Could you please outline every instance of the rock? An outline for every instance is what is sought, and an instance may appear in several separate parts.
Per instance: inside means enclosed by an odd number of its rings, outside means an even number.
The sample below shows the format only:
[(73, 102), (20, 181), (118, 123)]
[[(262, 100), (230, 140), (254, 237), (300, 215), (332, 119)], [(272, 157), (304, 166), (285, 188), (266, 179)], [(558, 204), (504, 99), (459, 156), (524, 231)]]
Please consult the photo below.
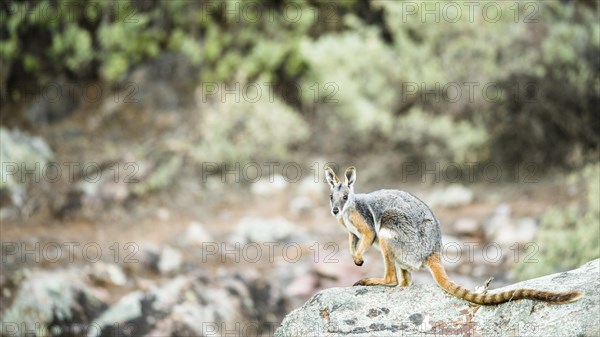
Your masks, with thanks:
[(503, 227), (511, 227), (511, 209), (510, 205), (506, 204), (500, 204), (495, 210), (492, 216), (488, 220), (483, 223), (483, 230), (485, 236), (488, 241), (493, 241), (497, 231)]
[(524, 218), (509, 222), (510, 224), (500, 227), (493, 233), (492, 241), (502, 246), (507, 247), (514, 245), (516, 243), (521, 244), (525, 244), (533, 241), (537, 233), (538, 224), (536, 220), (532, 218)]
[(315, 274), (311, 273), (307, 273), (298, 277), (289, 284), (284, 290), (284, 294), (286, 298), (298, 296), (298, 297), (302, 297), (306, 296), (305, 298), (311, 295), (317, 287), (319, 282), (319, 278)]
[(305, 215), (309, 213), (315, 206), (310, 198), (306, 197), (299, 196), (294, 198), (290, 201), (289, 207), (290, 213), (291, 213), (297, 216)]
[(133, 264), (133, 269), (146, 268), (150, 269), (154, 271), (159, 271), (158, 266), (161, 256), (161, 250), (159, 246), (153, 243), (149, 242), (142, 242), (138, 244), (140, 248), (138, 253), (134, 256), (139, 263)]
[(135, 177), (118, 177), (118, 167), (127, 167), (128, 163), (116, 162), (110, 161), (101, 161), (94, 163), (94, 166), (88, 165), (87, 168), (74, 168), (74, 173), (81, 169), (81, 175), (76, 175), (72, 178), (77, 180), (65, 187), (65, 191), (61, 193), (56, 192), (52, 199), (52, 209), (55, 215), (60, 219), (64, 219), (74, 215), (82, 215), (89, 218), (95, 218), (99, 212), (105, 213), (109, 208), (115, 210), (117, 205), (122, 206), (131, 195), (130, 188), (136, 184), (128, 183), (128, 181), (134, 181)]
[(236, 231), (230, 239), (230, 241), (242, 244), (253, 242), (259, 243), (264, 242), (282, 242), (297, 238), (306, 234), (306, 230), (281, 217), (268, 219), (264, 218), (250, 217), (246, 217), (241, 219), (237, 226)]
[(89, 268), (87, 272), (88, 276), (91, 280), (97, 284), (102, 285), (109, 285), (122, 286), (126, 285), (127, 281), (126, 275), (121, 268), (117, 265), (100, 261), (93, 264)]
[(355, 335), (374, 336), (417, 336), (461, 335), (486, 336), (598, 336), (600, 332), (600, 307), (597, 302), (600, 295), (599, 279), (600, 259), (596, 259), (575, 270), (546, 276), (522, 282), (500, 289), (490, 290), (490, 293), (519, 288), (528, 288), (553, 291), (579, 290), (585, 293), (584, 297), (573, 303), (557, 305), (528, 300), (519, 300), (495, 306), (470, 306), (468, 302), (447, 294), (435, 285), (414, 285), (406, 288), (398, 287), (358, 287), (326, 289), (316, 294), (301, 307), (288, 314), (275, 333), (275, 337), (302, 336), (322, 336), (326, 337)]
[(473, 201), (474, 195), (472, 191), (466, 187), (460, 184), (452, 184), (442, 190), (439, 190), (431, 194), (425, 198), (426, 203), (431, 207), (435, 207), (439, 206), (444, 207), (457, 207), (469, 204)]
[(172, 319), (168, 318), (162, 320), (157, 322), (154, 326), (151, 331), (146, 334), (145, 337), (153, 337), (170, 336), (174, 336), (174, 323)]
[(315, 209), (320, 207), (324, 207), (328, 206), (328, 193), (326, 189), (326, 185), (317, 178), (313, 176), (305, 177), (297, 184), (295, 184), (294, 198), (290, 201), (289, 208), (291, 213), (297, 215), (304, 215), (309, 213)]
[[(9, 130), (0, 126), (0, 158), (2, 169), (0, 172), (0, 189), (6, 189), (11, 203), (19, 208), (23, 208), (27, 206), (28, 202), (31, 202), (28, 189), (32, 188), (38, 191), (43, 190), (48, 180), (49, 173), (52, 169), (47, 163), (53, 160), (54, 155), (47, 143), (42, 138), (29, 135), (17, 129)], [(2, 208), (7, 205), (3, 202)]]
[(190, 284), (190, 280), (183, 276), (179, 276), (165, 284), (155, 288), (151, 290), (154, 298), (154, 302), (152, 304), (152, 308), (157, 311), (163, 312), (165, 313), (170, 311), (172, 307), (176, 304), (182, 291), (187, 288)]
[(6, 302), (2, 301), (3, 311), (0, 320), (0, 327), (3, 335), (18, 336), (25, 336), (29, 332), (34, 331), (39, 335), (44, 335), (59, 328), (59, 324), (74, 325), (69, 322), (77, 322), (88, 321), (106, 307), (106, 305), (99, 294), (92, 288), (88, 287), (80, 278), (80, 274), (69, 270), (38, 271), (23, 270), (21, 285), (9, 307), (4, 308)]
[[(223, 287), (223, 284), (194, 284), (192, 288), (188, 291), (184, 291), (181, 297), (183, 302), (175, 305), (171, 311), (170, 317), (174, 323), (174, 335), (181, 336), (220, 336), (222, 329), (230, 331), (233, 327), (238, 326), (247, 319), (243, 314), (242, 301), (246, 300), (251, 301), (251, 298), (241, 298), (242, 293), (238, 293), (230, 287), (232, 283), (225, 280), (219, 280), (228, 284)], [(240, 289), (238, 286), (234, 289)]]
[(515, 243), (524, 244), (533, 241), (537, 232), (538, 224), (536, 220), (532, 218), (511, 219), (511, 207), (507, 204), (503, 204), (498, 206), (491, 218), (484, 223), (483, 229), (486, 239), (491, 242), (496, 243), (504, 247), (508, 247), (514, 245)]
[(468, 218), (459, 218), (454, 222), (453, 226), (452, 226), (455, 233), (460, 234), (473, 234), (479, 230), (479, 224), (476, 219)]
[(171, 217), (171, 213), (167, 208), (161, 207), (157, 209), (157, 216), (159, 220), (164, 221), (168, 221)]
[(275, 173), (272, 177), (263, 178), (256, 182), (251, 185), (251, 192), (258, 196), (273, 196), (282, 192), (287, 189), (289, 184), (283, 176)]
[(182, 236), (180, 240), (182, 246), (186, 247), (197, 246), (202, 246), (202, 243), (213, 242), (213, 238), (205, 229), (203, 225), (197, 222), (191, 222), (186, 229)]
[(95, 337), (100, 336), (101, 331), (107, 328), (111, 328), (119, 326), (119, 324), (131, 321), (137, 319), (142, 316), (142, 301), (144, 298), (143, 292), (139, 291), (134, 291), (122, 297), (119, 301), (104, 312), (98, 318), (94, 320), (94, 324), (95, 328), (89, 330), (88, 337)]
[(181, 266), (183, 261), (183, 257), (181, 253), (177, 250), (168, 246), (165, 246), (162, 251), (160, 257), (158, 264), (158, 269), (160, 273), (166, 275), (174, 272), (178, 270)]
[(181, 156), (175, 156), (157, 161), (154, 167), (144, 176), (136, 173), (136, 178), (137, 182), (132, 186), (132, 194), (139, 196), (144, 196), (151, 192), (161, 190), (169, 186), (174, 182), (181, 170), (183, 164), (183, 160)]
[(171, 55), (160, 56), (155, 59), (145, 62), (132, 68), (127, 77), (123, 81), (124, 85), (120, 92), (113, 93), (107, 97), (116, 97), (121, 99), (104, 99), (102, 103), (102, 114), (108, 117), (114, 114), (127, 113), (132, 106), (143, 108), (149, 114), (156, 115), (169, 113), (177, 109), (182, 102), (184, 93), (189, 86), (193, 84), (184, 74), (188, 74), (193, 71), (191, 65), (185, 57), (171, 54)]
[(297, 191), (296, 195), (309, 198), (315, 202), (326, 201), (328, 197), (327, 184), (323, 183), (320, 178), (325, 179), (321, 177), (308, 176), (308, 177), (302, 179), (297, 187)]
[(24, 111), (23, 116), (36, 128), (42, 127), (52, 123), (58, 122), (64, 119), (73, 113), (78, 107), (83, 96), (82, 92), (88, 90), (87, 86), (73, 85), (78, 82), (72, 82), (62, 77), (54, 79), (43, 87), (39, 92), (36, 92), (35, 98), (26, 107)]
[(175, 335), (188, 336), (208, 336), (210, 332), (215, 332), (219, 330), (213, 329), (217, 325), (215, 313), (212, 309), (195, 303), (190, 303), (186, 302), (186, 303), (179, 304), (173, 308), (173, 312), (171, 316), (174, 324), (174, 330), (178, 333)]

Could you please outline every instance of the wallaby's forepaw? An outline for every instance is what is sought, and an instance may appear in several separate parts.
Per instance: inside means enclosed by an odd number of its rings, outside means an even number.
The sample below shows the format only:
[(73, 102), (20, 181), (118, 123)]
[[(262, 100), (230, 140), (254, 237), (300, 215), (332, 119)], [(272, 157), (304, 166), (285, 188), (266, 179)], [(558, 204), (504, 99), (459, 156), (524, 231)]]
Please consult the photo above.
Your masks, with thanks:
[(353, 257), (353, 262), (354, 260), (355, 265), (360, 266), (362, 266), (364, 262), (363, 258), (361, 257)]
[(378, 278), (366, 278), (358, 281), (353, 285), (356, 286), (370, 286), (377, 285), (390, 286), (395, 286), (398, 284), (397, 281), (388, 281), (384, 279)]

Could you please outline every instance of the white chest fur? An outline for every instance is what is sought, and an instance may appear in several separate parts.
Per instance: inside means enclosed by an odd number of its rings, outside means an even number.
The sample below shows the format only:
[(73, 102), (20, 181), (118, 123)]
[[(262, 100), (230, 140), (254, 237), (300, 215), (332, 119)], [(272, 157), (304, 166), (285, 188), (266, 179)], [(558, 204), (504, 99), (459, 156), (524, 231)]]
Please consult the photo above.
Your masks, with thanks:
[[(348, 231), (352, 233), (360, 239), (361, 239), (363, 235), (361, 233), (358, 229), (352, 222), (350, 218), (351, 211), (343, 211), (340, 218), (341, 221)], [(380, 249), (379, 245), (379, 241), (377, 237), (376, 236), (373, 245), (374, 247), (379, 250)]]
[(344, 225), (347, 229), (349, 231), (355, 235), (359, 238), (363, 237), (362, 236), (357, 227), (351, 222), (350, 217), (351, 212), (349, 211), (345, 211), (343, 212), (342, 213), (342, 221)]

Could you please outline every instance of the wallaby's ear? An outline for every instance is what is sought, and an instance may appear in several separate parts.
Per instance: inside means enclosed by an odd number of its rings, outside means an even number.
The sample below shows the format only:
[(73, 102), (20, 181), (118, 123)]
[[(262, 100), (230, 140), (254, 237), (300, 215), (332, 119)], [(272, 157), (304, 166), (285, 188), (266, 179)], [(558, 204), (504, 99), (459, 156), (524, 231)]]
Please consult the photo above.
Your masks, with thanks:
[(356, 170), (354, 166), (352, 166), (347, 168), (344, 175), (345, 177), (345, 183), (348, 187), (352, 187), (356, 179)]
[(330, 166), (326, 166), (325, 169), (325, 176), (326, 180), (331, 187), (332, 189), (337, 184), (340, 182), (337, 176)]

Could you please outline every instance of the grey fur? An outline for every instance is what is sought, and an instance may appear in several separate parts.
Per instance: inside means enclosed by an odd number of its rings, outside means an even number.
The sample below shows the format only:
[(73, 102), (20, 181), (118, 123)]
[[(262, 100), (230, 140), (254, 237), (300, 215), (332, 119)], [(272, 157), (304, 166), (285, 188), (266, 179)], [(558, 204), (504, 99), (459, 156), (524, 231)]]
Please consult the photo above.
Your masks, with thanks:
[(354, 194), (353, 187), (356, 177), (356, 170), (352, 166), (345, 171), (345, 184), (341, 183), (331, 168), (326, 168), (326, 176), (331, 187), (331, 201), (332, 213), (349, 231), (350, 252), (356, 265), (364, 264), (363, 255), (370, 246), (374, 245), (381, 250), (385, 264), (385, 274), (383, 278), (367, 278), (358, 281), (355, 285), (383, 285), (394, 286), (398, 284), (396, 265), (402, 269), (402, 286), (410, 285), (410, 271), (421, 269), (426, 264), (438, 285), (448, 293), (476, 304), (493, 305), (520, 299), (531, 299), (554, 303), (570, 303), (582, 297), (583, 293), (575, 290), (564, 292), (551, 292), (528, 289), (519, 289), (493, 294), (478, 294), (456, 284), (449, 279), (441, 263), (441, 234), (439, 222), (429, 207), (419, 199), (407, 192), (396, 190), (380, 190), (365, 194)]
[[(425, 259), (435, 252), (441, 252), (441, 234), (439, 222), (427, 205), (418, 198), (407, 192), (396, 190), (380, 190), (365, 194), (355, 194), (355, 208), (366, 218), (371, 216), (377, 237), (382, 234), (386, 236), (389, 245), (395, 256), (396, 261), (403, 269), (416, 270), (421, 268)], [(369, 208), (370, 214), (361, 212), (365, 208)]]
[[(429, 207), (421, 200), (409, 193), (398, 190), (379, 190), (364, 194), (354, 194), (352, 183), (350, 187), (340, 182), (331, 185), (331, 209), (337, 208), (342, 211), (333, 215), (340, 220), (357, 210), (376, 234), (374, 245), (379, 249), (378, 242), (379, 237), (385, 237), (398, 265), (403, 269), (412, 270), (417, 270), (421, 268), (425, 260), (434, 252), (441, 252), (441, 234), (439, 222)], [(363, 238), (358, 231), (348, 228), (359, 240)], [(353, 240), (355, 247), (358, 240)], [(347, 200), (342, 199), (347, 194)]]

